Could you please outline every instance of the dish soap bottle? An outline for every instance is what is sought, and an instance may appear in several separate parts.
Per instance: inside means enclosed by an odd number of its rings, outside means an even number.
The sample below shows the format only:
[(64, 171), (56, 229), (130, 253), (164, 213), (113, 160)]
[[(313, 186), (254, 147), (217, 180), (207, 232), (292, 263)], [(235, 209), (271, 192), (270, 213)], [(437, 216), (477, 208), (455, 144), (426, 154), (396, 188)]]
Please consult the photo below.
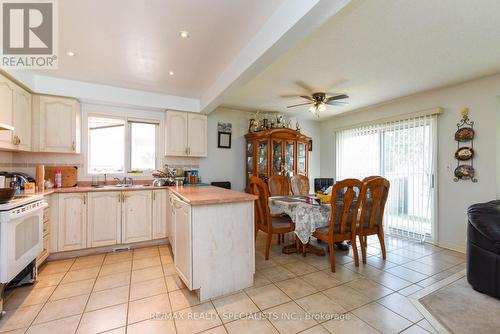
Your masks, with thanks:
[(62, 174), (61, 170), (57, 170), (54, 176), (55, 188), (61, 188), (62, 184)]

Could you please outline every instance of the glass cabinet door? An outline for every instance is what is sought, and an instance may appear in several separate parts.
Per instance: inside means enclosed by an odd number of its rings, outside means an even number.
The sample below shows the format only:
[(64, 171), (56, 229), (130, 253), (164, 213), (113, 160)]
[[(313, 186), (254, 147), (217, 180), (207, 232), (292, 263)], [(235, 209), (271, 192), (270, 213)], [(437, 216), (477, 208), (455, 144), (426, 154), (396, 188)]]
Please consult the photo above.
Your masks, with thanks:
[(283, 142), (281, 141), (277, 141), (273, 140), (272, 143), (272, 174), (275, 175), (280, 173), (281, 172), (281, 168), (283, 151)]
[(246, 161), (247, 159), (247, 171), (248, 177), (253, 176), (254, 174), (254, 160), (253, 155), (254, 145), (253, 141), (248, 141), (247, 144)]
[(293, 141), (287, 141), (285, 145), (285, 162), (287, 171), (292, 175), (294, 174), (294, 170), (295, 148), (295, 142)]
[(298, 143), (297, 150), (297, 173), (299, 174), (306, 175), (306, 148), (306, 144), (304, 143)]
[(257, 153), (257, 168), (258, 176), (266, 180), (267, 180), (268, 176), (268, 141), (266, 140), (264, 141), (260, 141), (258, 142)]

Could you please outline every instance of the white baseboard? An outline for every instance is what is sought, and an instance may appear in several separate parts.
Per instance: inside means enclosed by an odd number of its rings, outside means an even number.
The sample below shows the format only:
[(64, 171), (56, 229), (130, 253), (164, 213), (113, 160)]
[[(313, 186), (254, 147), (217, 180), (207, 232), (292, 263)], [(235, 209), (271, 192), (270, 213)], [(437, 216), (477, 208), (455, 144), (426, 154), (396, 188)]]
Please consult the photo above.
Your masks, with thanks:
[(438, 241), (438, 246), (443, 248), (455, 251), (466, 254), (466, 246), (465, 244), (463, 245), (445, 242), (440, 241), (439, 243)]

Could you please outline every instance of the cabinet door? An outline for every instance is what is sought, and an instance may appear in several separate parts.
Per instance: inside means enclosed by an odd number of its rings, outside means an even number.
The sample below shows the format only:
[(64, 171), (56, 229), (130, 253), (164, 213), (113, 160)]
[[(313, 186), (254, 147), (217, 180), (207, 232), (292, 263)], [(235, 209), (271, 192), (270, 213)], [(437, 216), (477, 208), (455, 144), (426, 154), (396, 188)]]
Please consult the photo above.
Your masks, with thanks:
[(169, 219), (167, 222), (167, 228), (168, 238), (171, 245), (172, 252), (173, 252), (175, 257), (175, 209), (173, 203), (175, 197), (173, 194), (169, 193), (168, 204), (168, 213)]
[(118, 244), (121, 240), (121, 192), (93, 192), (88, 194), (88, 217), (87, 240), (87, 247), (97, 247)]
[(76, 153), (80, 153), (80, 131), (79, 127), (80, 119), (80, 109), (79, 104), (76, 100), (64, 98), (41, 96), (39, 97), (40, 119), (40, 151), (45, 152)]
[(14, 112), (13, 116), (14, 124), (14, 129), (12, 141), (18, 150), (27, 151), (31, 151), (31, 94), (19, 87), (16, 87), (14, 99)]
[(272, 175), (276, 175), (280, 174), (282, 170), (284, 141), (282, 140), (277, 139), (273, 139), (272, 142)]
[(122, 243), (127, 243), (145, 241), (152, 239), (152, 191), (128, 191), (122, 193), (124, 199), (122, 205)]
[(58, 245), (58, 251), (65, 251), (81, 249), (86, 247), (87, 199), (87, 194), (77, 193), (70, 193), (68, 194), (59, 194), (59, 208)]
[(168, 111), (166, 119), (166, 156), (186, 156), (187, 154), (188, 143), (187, 140), (188, 122), (188, 118), (187, 113), (183, 112), (178, 112)]
[(188, 155), (194, 157), (207, 157), (207, 116), (205, 115), (194, 114), (188, 113)]
[(175, 197), (173, 202), (175, 214), (175, 243), (174, 262), (176, 270), (179, 276), (184, 282), (189, 289), (192, 289), (192, 249), (191, 242), (192, 238), (191, 215), (191, 206)]
[(152, 224), (153, 232), (153, 239), (167, 238), (167, 203), (169, 200), (167, 197), (167, 190), (154, 190), (152, 194), (153, 200)]
[[(15, 85), (11, 81), (4, 77), (0, 75), (0, 124), (10, 127), (13, 127), (13, 119), (14, 97)], [(12, 131), (8, 130), (0, 130), (0, 148), (13, 149), (12, 138)]]

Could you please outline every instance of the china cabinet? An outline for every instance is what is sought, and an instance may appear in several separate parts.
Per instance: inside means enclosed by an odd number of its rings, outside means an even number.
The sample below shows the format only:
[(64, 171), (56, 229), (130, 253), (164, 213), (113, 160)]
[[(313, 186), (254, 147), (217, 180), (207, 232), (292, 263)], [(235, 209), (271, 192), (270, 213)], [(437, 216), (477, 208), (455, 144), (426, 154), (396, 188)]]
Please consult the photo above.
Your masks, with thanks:
[(291, 129), (281, 128), (272, 129), (249, 133), (245, 136), (246, 140), (246, 178), (248, 183), (249, 176), (258, 176), (266, 181), (271, 175), (286, 174), (291, 176), (297, 174), (308, 176), (308, 145), (310, 137)]

